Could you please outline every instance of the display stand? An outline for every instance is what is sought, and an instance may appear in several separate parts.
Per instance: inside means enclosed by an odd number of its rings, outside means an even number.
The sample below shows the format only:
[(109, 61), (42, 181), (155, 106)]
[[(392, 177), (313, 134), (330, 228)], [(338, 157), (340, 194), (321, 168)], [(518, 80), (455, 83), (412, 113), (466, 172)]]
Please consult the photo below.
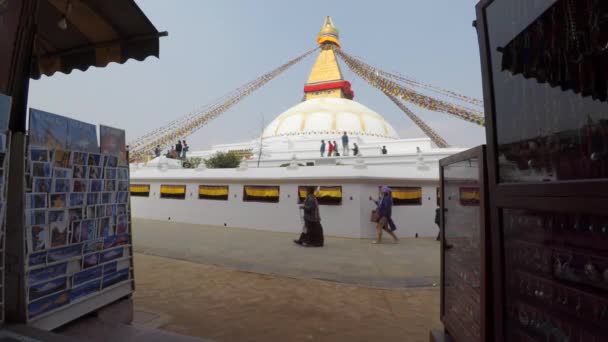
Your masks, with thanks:
[(8, 175), (10, 156), (10, 146), (11, 136), (8, 130), (8, 121), (11, 108), (11, 98), (0, 93), (0, 323), (4, 322), (5, 304), (5, 270), (6, 266), (5, 258), (6, 236), (6, 219), (7, 203)]
[(485, 146), (478, 147), (440, 160), (441, 199), (441, 319), (445, 328), (445, 335), (435, 330), (431, 335), (431, 341), (442, 341), (451, 340), (459, 342), (489, 341), (492, 329), (490, 278), (488, 257), (490, 253), (490, 248), (487, 219), (487, 190), (485, 170)]
[(599, 342), (608, 340), (608, 202), (608, 97), (605, 71), (608, 21), (598, 19), (608, 17), (608, 9), (603, 1), (507, 0), (484, 0), (477, 7), (477, 20), (484, 88), (491, 221), (495, 330), (493, 341), (582, 341)]
[(33, 109), (30, 113), (30, 126), (25, 164), (25, 190), (23, 243), (22, 248), (24, 267), (22, 281), (25, 306), (23, 315), (27, 324), (44, 329), (51, 330), (131, 294), (134, 288), (129, 193), (129, 172), (124, 141), (124, 131), (103, 126), (100, 130), (101, 149), (97, 142), (96, 126)]

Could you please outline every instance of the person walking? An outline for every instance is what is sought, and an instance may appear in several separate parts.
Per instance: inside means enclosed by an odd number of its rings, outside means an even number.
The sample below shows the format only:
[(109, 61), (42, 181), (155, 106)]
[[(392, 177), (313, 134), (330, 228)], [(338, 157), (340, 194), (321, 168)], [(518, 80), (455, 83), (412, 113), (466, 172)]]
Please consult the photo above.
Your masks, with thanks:
[(359, 148), (356, 142), (355, 144), (354, 142), (353, 147), (353, 155), (356, 156), (359, 154)]
[(181, 155), (183, 147), (181, 140), (178, 140), (178, 141), (175, 147), (175, 150), (177, 154), (177, 158), (176, 159), (181, 157)]
[(331, 157), (333, 153), (334, 149), (334, 146), (331, 141), (328, 140), (328, 157)]
[(186, 155), (189, 149), (189, 147), (185, 140), (183, 140), (182, 155), (182, 159), (186, 160)]
[(381, 152), (384, 156), (385, 154), (386, 156), (387, 152), (386, 146), (383, 146), (381, 150)]
[(326, 148), (326, 145), (324, 140), (321, 141), (320, 151), (321, 157), (324, 157), (325, 152)]
[(333, 141), (333, 145), (334, 155), (339, 156), (339, 147), (336, 141)]
[[(436, 240), (439, 241), (440, 241), (441, 232), (440, 213), (441, 212), (440, 207), (437, 207), (435, 213), (435, 222), (438, 227), (439, 231)], [(447, 212), (448, 210), (449, 209), (444, 209), (444, 212)]]
[(155, 157), (159, 157), (161, 154), (161, 150), (160, 145), (156, 145), (154, 152)]
[(398, 238), (394, 233), (396, 227), (392, 219), (392, 207), (393, 203), (391, 189), (384, 185), (381, 189), (381, 197), (379, 201), (375, 201), (377, 208), (377, 213), (379, 214), (380, 218), (377, 223), (376, 229), (377, 231), (377, 239), (372, 243), (377, 244), (381, 243), (383, 230), (393, 237), (396, 244), (399, 240)]
[(342, 139), (343, 149), (343, 154), (344, 156), (348, 156), (349, 148), (349, 138), (346, 131), (345, 131), (341, 139)]
[(311, 186), (307, 187), (307, 196), (300, 208), (300, 210), (304, 210), (304, 228), (298, 240), (293, 240), (296, 244), (307, 247), (322, 247), (324, 244), (324, 238), (323, 229), (320, 222), (319, 207), (317, 199), (314, 195), (315, 187)]

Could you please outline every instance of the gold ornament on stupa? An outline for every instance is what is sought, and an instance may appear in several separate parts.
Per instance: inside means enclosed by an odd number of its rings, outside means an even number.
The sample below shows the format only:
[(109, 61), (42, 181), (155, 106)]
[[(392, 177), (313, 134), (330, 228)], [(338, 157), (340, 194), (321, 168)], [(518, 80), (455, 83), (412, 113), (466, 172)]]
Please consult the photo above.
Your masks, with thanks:
[(332, 43), (340, 47), (341, 47), (339, 40), (339, 32), (334, 25), (332, 20), (330, 16), (326, 16), (324, 23), (317, 37), (317, 44), (322, 45), (325, 43)]

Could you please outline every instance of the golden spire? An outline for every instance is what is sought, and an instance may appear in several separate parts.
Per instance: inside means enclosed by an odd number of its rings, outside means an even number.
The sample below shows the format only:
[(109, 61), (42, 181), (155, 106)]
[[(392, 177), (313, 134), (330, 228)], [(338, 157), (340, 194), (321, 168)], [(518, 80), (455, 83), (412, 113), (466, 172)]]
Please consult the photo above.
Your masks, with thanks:
[(344, 80), (343, 76), (334, 51), (335, 48), (340, 48), (338, 32), (333, 23), (331, 17), (327, 16), (321, 29), (317, 37), (317, 42), (321, 45), (321, 50), (311, 71), (304, 89), (305, 95), (305, 100), (322, 97), (343, 98), (352, 99), (354, 95), (350, 87), (350, 83)]
[(330, 16), (326, 16), (324, 23), (317, 37), (317, 44), (322, 45), (325, 43), (332, 43), (340, 47), (339, 36), (339, 32), (334, 25), (332, 20)]

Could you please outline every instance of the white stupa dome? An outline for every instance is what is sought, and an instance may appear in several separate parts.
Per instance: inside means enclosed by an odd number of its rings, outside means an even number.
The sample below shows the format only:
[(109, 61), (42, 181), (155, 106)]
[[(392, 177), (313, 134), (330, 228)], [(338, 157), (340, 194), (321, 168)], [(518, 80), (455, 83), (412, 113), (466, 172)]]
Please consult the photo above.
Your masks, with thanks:
[(320, 136), (341, 134), (345, 131), (351, 136), (371, 136), (381, 138), (395, 139), (399, 138), (395, 130), (382, 116), (363, 105), (357, 102), (348, 99), (324, 97), (311, 99), (297, 104), (275, 118), (266, 128), (263, 133), (264, 138), (284, 136)]

